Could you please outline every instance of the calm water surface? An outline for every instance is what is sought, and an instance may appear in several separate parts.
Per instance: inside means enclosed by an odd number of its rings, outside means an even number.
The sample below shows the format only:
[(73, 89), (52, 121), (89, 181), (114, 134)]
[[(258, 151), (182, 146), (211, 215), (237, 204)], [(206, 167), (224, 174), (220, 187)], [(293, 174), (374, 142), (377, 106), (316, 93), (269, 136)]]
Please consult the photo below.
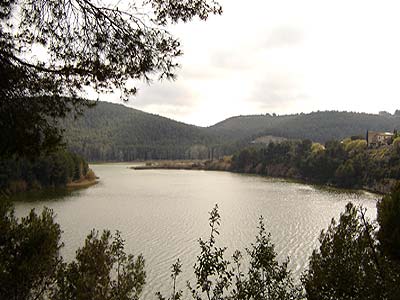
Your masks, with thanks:
[(17, 216), (25, 215), (31, 208), (40, 209), (45, 206), (53, 209), (57, 215), (57, 221), (61, 224), (65, 246), (62, 253), (65, 258), (72, 259), (77, 248), (83, 245), (83, 241), (92, 228), (101, 229), (120, 230), (126, 241), (126, 252), (137, 254), (142, 253), (146, 260), (146, 269), (148, 276), (144, 299), (151, 299), (156, 291), (169, 291), (171, 280), (169, 276), (171, 266), (179, 257), (183, 263), (182, 287), (186, 279), (192, 278), (192, 267), (199, 252), (198, 237), (206, 238), (209, 233), (208, 222), (208, 212), (218, 203), (222, 219), (219, 240), (221, 246), (227, 246), (229, 256), (237, 249), (242, 251), (252, 243), (257, 232), (258, 219), (262, 215), (270, 232), (280, 258), (290, 257), (290, 267), (297, 279), (306, 266), (308, 258), (313, 250), (318, 244), (317, 240), (321, 230), (327, 228), (332, 217), (338, 217), (349, 200), (367, 207), (369, 218), (375, 218), (376, 214), (375, 202), (378, 196), (363, 192), (342, 192), (318, 188), (313, 186), (257, 176), (236, 174), (224, 172), (171, 170), (131, 170), (127, 164), (105, 164), (90, 166), (100, 178), (100, 183), (87, 189), (66, 193), (41, 196), (35, 201), (19, 201), (15, 203)]

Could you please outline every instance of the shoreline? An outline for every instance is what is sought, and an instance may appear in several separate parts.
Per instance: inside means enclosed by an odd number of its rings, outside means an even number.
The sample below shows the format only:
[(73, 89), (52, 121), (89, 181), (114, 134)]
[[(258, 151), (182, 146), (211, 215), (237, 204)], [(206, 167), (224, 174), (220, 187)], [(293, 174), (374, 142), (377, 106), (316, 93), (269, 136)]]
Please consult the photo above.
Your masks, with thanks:
[(143, 161), (144, 165), (133, 166), (128, 168), (135, 170), (149, 170), (162, 169), (183, 170), (207, 170), (206, 163), (206, 161), (184, 161), (178, 160), (180, 161), (158, 161), (144, 162)]
[(73, 181), (69, 183), (67, 183), (65, 188), (68, 189), (75, 189), (86, 188), (95, 185), (99, 183), (99, 178), (97, 177), (92, 179), (89, 179), (85, 178), (81, 180), (75, 181)]
[(306, 179), (290, 177), (278, 176), (271, 176), (249, 172), (250, 173), (243, 172), (239, 172), (231, 170), (226, 164), (227, 163), (223, 164), (219, 161), (211, 162), (213, 161), (202, 160), (204, 161), (154, 161), (148, 162), (144, 165), (127, 167), (130, 169), (135, 170), (193, 170), (216, 171), (222, 171), (239, 174), (256, 175), (263, 177), (270, 178), (281, 179), (289, 181), (298, 183), (311, 185), (324, 188), (329, 189), (339, 190), (345, 192), (354, 192), (361, 191), (378, 195), (376, 196), (382, 196), (388, 192), (381, 189), (376, 189), (368, 186), (360, 187), (346, 188), (337, 186), (330, 184), (322, 184), (315, 182), (310, 181)]
[(88, 188), (97, 184), (100, 182), (99, 177), (96, 176), (91, 169), (86, 176), (74, 181), (68, 182), (64, 185), (58, 186), (48, 186), (42, 187), (40, 184), (34, 187), (28, 187), (27, 183), (23, 181), (17, 181), (21, 187), (16, 190), (12, 190), (8, 189), (0, 190), (0, 199), (15, 198), (19, 198), (28, 195), (40, 193), (44, 193), (57, 191), (61, 191), (70, 192), (76, 190)]

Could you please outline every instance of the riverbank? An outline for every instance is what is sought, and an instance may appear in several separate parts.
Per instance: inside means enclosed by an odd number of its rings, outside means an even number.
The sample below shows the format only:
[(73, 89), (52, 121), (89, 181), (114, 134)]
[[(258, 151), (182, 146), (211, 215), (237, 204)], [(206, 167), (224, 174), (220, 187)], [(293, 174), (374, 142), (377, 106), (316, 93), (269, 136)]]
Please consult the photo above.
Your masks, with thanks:
[[(181, 170), (195, 170), (218, 171), (225, 171), (246, 174), (254, 174), (264, 176), (266, 175), (248, 170), (244, 172), (233, 170), (231, 162), (231, 157), (226, 157), (219, 160), (200, 160), (190, 161), (186, 160), (174, 161), (153, 161), (147, 162), (143, 165), (133, 166), (129, 169), (138, 170), (154, 170), (158, 169)], [(358, 186), (344, 188), (333, 184), (323, 184), (300, 177), (296, 173), (287, 171), (283, 172), (279, 172), (278, 168), (272, 168), (275, 170), (268, 177), (285, 179), (286, 180), (294, 181), (306, 184), (310, 184), (322, 186), (327, 188), (331, 188), (347, 190), (362, 190), (381, 195), (389, 193), (398, 180), (390, 179), (386, 179), (379, 183), (375, 183), (374, 185), (358, 187)]]
[(72, 181), (66, 184), (66, 188), (69, 189), (75, 189), (86, 188), (96, 184), (99, 182), (99, 176), (98, 178), (91, 168), (89, 169), (86, 175), (77, 180)]
[(69, 189), (76, 189), (85, 188), (98, 184), (99, 182), (98, 178), (94, 178), (96, 179), (85, 179), (77, 181), (72, 181), (74, 182), (67, 183), (66, 188)]
[(89, 168), (88, 163), (82, 157), (64, 149), (59, 150), (46, 154), (39, 155), (36, 157), (30, 157), (16, 156), (0, 159), (0, 195), (4, 195), (9, 196), (32, 191), (38, 191), (48, 189), (60, 189), (67, 188), (67, 186), (76, 187), (88, 186), (94, 184), (96, 176)]
[(143, 165), (133, 166), (129, 169), (140, 170), (163, 169), (188, 170), (212, 170), (227, 171), (231, 171), (231, 157), (224, 157), (223, 159), (217, 160), (184, 160), (152, 161), (148, 161)]
[(36, 181), (32, 184), (28, 184), (25, 180), (21, 179), (10, 182), (8, 188), (0, 190), (0, 197), (7, 197), (18, 195), (24, 195), (28, 193), (33, 193), (41, 191), (57, 190), (61, 190), (63, 189), (71, 191), (71, 190), (87, 188), (91, 186), (96, 185), (99, 181), (99, 179), (91, 169), (89, 169), (86, 174), (77, 180), (72, 180), (68, 182), (63, 185), (43, 186), (40, 182)]

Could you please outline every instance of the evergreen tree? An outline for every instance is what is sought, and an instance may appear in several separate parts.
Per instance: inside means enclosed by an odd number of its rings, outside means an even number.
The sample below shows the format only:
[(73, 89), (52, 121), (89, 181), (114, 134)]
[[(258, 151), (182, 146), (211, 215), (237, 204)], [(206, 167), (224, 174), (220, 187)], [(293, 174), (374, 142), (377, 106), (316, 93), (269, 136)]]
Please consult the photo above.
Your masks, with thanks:
[(125, 242), (118, 231), (113, 238), (109, 231), (104, 231), (101, 236), (94, 229), (86, 238), (84, 246), (76, 251), (76, 260), (68, 264), (63, 264), (58, 273), (57, 280), (57, 284), (53, 291), (52, 299), (57, 300), (91, 300), (95, 299), (104, 300), (108, 299), (113, 300), (137, 300), (141, 294), (145, 283), (146, 275), (144, 268), (145, 264), (143, 256), (139, 255), (136, 259), (132, 254), (127, 255), (124, 250)]
[(320, 243), (319, 249), (314, 251), (310, 259), (309, 268), (303, 275), (302, 279), (308, 300), (322, 300), (387, 299), (394, 296), (387, 287), (387, 280), (384, 267), (384, 261), (379, 254), (376, 240), (374, 239), (373, 232), (374, 228), (372, 224), (366, 220), (364, 212), (361, 208), (357, 209), (353, 204), (348, 203), (345, 210), (341, 215), (338, 224), (333, 218), (327, 230), (322, 232), (319, 239)]
[(59, 253), (62, 243), (60, 242), (61, 234), (60, 226), (54, 220), (54, 215), (52, 211), (48, 209), (44, 209), (41, 215), (37, 215), (33, 209), (29, 215), (19, 220), (15, 217), (13, 209), (11, 205), (0, 201), (0, 299), (18, 300), (41, 299), (45, 299), (44, 295), (48, 295), (49, 289), (56, 281), (56, 272), (62, 261)]
[(299, 290), (295, 286), (288, 267), (289, 259), (281, 263), (278, 262), (274, 245), (271, 241), (271, 235), (266, 233), (264, 222), (262, 216), (259, 221), (259, 232), (256, 237), (256, 241), (247, 251), (250, 258), (250, 264), (248, 272), (248, 277), (244, 282), (246, 289), (247, 295), (245, 299), (249, 299), (260, 300), (264, 299), (275, 300), (282, 300), (299, 299), (301, 295)]
[(378, 202), (377, 207), (377, 218), (379, 225), (379, 230), (377, 235), (383, 252), (387, 255), (392, 259), (397, 261), (400, 265), (400, 184), (398, 184), (392, 191), (391, 193), (385, 196)]
[[(123, 100), (136, 93), (136, 88), (126, 84), (129, 79), (150, 81), (154, 73), (160, 78), (174, 78), (177, 65), (176, 58), (182, 54), (179, 41), (166, 30), (166, 26), (170, 23), (189, 21), (196, 16), (205, 21), (210, 14), (222, 14), (222, 8), (213, 0), (166, 1), (152, 0), (144, 1), (142, 7), (134, 3), (127, 5), (88, 0), (28, 0), (22, 1), (10, 0), (0, 2), (0, 93), (0, 156), (16, 154), (34, 156), (41, 152), (51, 150), (61, 141), (61, 132), (58, 126), (58, 120), (70, 112), (79, 113), (92, 103), (77, 96), (88, 86), (99, 92), (109, 92), (120, 89)], [(45, 54), (46, 59), (33, 58), (30, 51), (34, 45)]]

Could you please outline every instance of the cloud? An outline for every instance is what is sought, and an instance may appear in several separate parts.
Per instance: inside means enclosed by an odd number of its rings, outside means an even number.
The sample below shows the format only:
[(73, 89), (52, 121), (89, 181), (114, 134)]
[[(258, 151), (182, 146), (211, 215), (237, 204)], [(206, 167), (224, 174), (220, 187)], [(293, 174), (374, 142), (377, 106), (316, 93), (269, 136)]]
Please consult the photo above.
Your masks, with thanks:
[(292, 112), (297, 112), (296, 109), (303, 108), (303, 110), (307, 108), (309, 97), (302, 89), (301, 85), (292, 76), (285, 74), (273, 73), (268, 75), (265, 79), (256, 81), (253, 86), (252, 90), (247, 100), (248, 103), (256, 104), (254, 105), (264, 112), (288, 113), (288, 108), (292, 108)]
[(229, 71), (235, 70), (240, 71), (252, 68), (255, 62), (251, 56), (251, 49), (248, 47), (240, 47), (242, 48), (230, 49), (226, 49), (219, 51), (213, 53), (210, 59), (210, 64), (214, 67), (222, 69)]
[(182, 64), (182, 68), (177, 73), (177, 82), (185, 81), (189, 82), (190, 81), (194, 81), (211, 80), (222, 77), (221, 71), (212, 64), (205, 64), (190, 63), (186, 64)]
[(155, 82), (150, 85), (142, 83), (137, 85), (138, 89), (137, 95), (124, 104), (130, 107), (177, 120), (184, 120), (186, 116), (194, 110), (199, 100), (198, 100), (196, 95), (187, 85), (186, 81), (181, 81), (169, 81)]
[(244, 4), (238, 1), (220, 0), (224, 8), (223, 16), (212, 16), (205, 22), (196, 21), (173, 26), (170, 31), (182, 41), (184, 55), (178, 59), (183, 68), (177, 70), (177, 82), (155, 82), (150, 86), (143, 84), (136, 85), (139, 89), (138, 95), (128, 105), (147, 111), (195, 124), (208, 125), (233, 115), (267, 113), (265, 112), (288, 113), (307, 112), (318, 109), (363, 110), (374, 113), (380, 110), (394, 111), (400, 98), (400, 90), (397, 82), (400, 75), (400, 42), (396, 38), (400, 24), (398, 16), (400, 5), (397, 1), (386, 2), (354, 0), (339, 0), (327, 3), (316, 0), (295, 1), (291, 0), (271, 1), (250, 0)]
[(281, 26), (271, 31), (266, 40), (263, 46), (267, 48), (272, 48), (289, 47), (296, 46), (302, 43), (303, 39), (303, 32), (296, 28), (288, 26)]
[(164, 104), (148, 104), (143, 107), (134, 106), (130, 106), (134, 108), (143, 110), (149, 113), (151, 113), (183, 122), (187, 123), (191, 123), (191, 121), (184, 118), (192, 112), (192, 107), (188, 106), (182, 106), (166, 103)]
[(152, 105), (166, 105), (189, 106), (196, 102), (196, 100), (191, 91), (190, 88), (186, 87), (185, 82), (181, 81), (164, 81), (160, 82), (155, 82), (150, 85), (144, 84), (140, 84), (138, 87), (138, 93), (136, 97), (129, 101), (132, 106), (139, 107), (144, 107)]

